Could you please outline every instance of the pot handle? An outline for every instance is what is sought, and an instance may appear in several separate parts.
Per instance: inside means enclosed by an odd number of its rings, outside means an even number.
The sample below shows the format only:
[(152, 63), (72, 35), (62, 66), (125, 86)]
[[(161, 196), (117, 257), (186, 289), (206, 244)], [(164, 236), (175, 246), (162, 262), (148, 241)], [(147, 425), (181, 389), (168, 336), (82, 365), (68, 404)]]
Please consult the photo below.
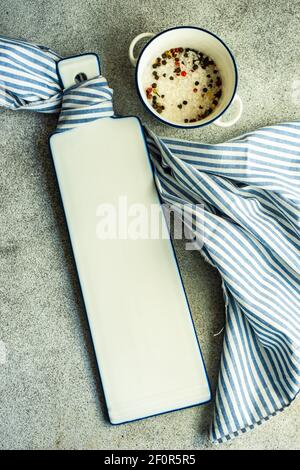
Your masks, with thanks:
[(129, 58), (131, 63), (133, 67), (135, 67), (137, 62), (137, 58), (134, 55), (134, 49), (137, 43), (142, 39), (148, 37), (153, 37), (154, 35), (154, 33), (146, 32), (147, 33), (142, 33), (136, 36), (132, 41), (129, 47)]
[(235, 115), (232, 119), (228, 121), (223, 121), (222, 119), (222, 115), (220, 118), (213, 122), (215, 125), (220, 127), (227, 128), (233, 126), (240, 118), (242, 114), (243, 110), (243, 103), (239, 95), (236, 94), (234, 99), (233, 102), (234, 103), (235, 101), (237, 105), (237, 109)]

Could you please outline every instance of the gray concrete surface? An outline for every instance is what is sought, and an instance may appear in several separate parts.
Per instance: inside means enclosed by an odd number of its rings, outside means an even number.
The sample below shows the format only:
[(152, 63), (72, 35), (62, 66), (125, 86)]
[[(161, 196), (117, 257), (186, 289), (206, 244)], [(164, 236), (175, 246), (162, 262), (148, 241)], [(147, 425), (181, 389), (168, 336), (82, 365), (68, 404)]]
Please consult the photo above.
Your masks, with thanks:
[[(227, 444), (217, 447), (209, 444), (207, 430), (212, 410), (211, 404), (113, 428), (107, 421), (102, 394), (75, 272), (47, 145), (47, 137), (55, 127), (56, 117), (24, 113), (0, 113), (0, 306), (0, 339), (6, 346), (7, 358), (0, 361), (0, 448), (21, 449), (290, 449), (300, 449), (299, 400), (283, 413), (258, 428)], [(115, 110), (122, 114), (137, 114), (153, 129), (162, 135), (186, 137), (186, 132), (172, 130), (154, 121), (144, 110), (134, 90), (133, 73), (127, 58), (127, 48), (133, 36), (146, 30), (157, 32), (168, 27), (183, 24), (198, 25), (216, 33), (226, 41), (236, 55), (240, 74), (239, 92), (245, 104), (245, 111), (240, 123), (230, 130), (222, 130), (212, 126), (200, 131), (192, 131), (189, 136), (209, 142), (219, 142), (259, 126), (299, 118), (300, 106), (292, 92), (292, 81), (300, 78), (300, 2), (283, 0), (217, 0), (160, 0), (58, 0), (38, 1), (0, 0), (0, 34), (18, 37), (50, 46), (63, 55), (94, 51), (100, 54), (104, 71), (115, 91)], [(183, 276), (212, 385), (215, 389), (220, 357), (222, 337), (212, 337), (223, 326), (224, 308), (219, 276), (197, 253), (185, 252), (181, 244), (177, 242), (176, 247)]]

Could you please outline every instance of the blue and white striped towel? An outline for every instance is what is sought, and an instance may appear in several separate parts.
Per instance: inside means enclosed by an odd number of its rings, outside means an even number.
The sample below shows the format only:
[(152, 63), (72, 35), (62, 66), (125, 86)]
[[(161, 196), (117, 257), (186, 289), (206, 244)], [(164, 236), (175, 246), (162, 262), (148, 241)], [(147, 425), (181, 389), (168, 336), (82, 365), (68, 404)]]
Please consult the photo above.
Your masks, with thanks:
[[(185, 203), (203, 204), (205, 209), (196, 218), (200, 225), (199, 249), (208, 261), (219, 270), (222, 277), (226, 308), (226, 324), (222, 357), (210, 436), (214, 442), (223, 442), (242, 433), (281, 411), (293, 401), (300, 389), (300, 150), (300, 123), (294, 122), (263, 128), (223, 144), (212, 145), (158, 137), (146, 128), (149, 149), (154, 166), (157, 186), (163, 200), (180, 210)], [(63, 101), (58, 127), (59, 132), (113, 114), (112, 91), (102, 76), (62, 92), (55, 67), (59, 56), (49, 49), (0, 36), (0, 105), (13, 110), (27, 109), (42, 112), (58, 112)], [(197, 226), (192, 228), (197, 237)], [(204, 245), (202, 230), (204, 224)]]

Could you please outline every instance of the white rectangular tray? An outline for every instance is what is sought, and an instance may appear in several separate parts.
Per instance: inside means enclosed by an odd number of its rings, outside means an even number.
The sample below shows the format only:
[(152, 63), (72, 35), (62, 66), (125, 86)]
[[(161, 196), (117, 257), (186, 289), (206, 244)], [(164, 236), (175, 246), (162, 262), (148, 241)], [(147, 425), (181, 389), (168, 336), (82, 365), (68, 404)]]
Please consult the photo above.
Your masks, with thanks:
[[(80, 281), (111, 423), (121, 423), (206, 402), (210, 399), (210, 390), (199, 346), (170, 238), (155, 240), (130, 240), (126, 239), (102, 240), (97, 237), (97, 209), (103, 202), (117, 207), (120, 196), (126, 196), (128, 204), (139, 203), (150, 209), (151, 205), (159, 202), (143, 133), (139, 120), (134, 117), (121, 118), (104, 118), (66, 132), (55, 134), (49, 139)], [(168, 231), (165, 223), (164, 231)]]

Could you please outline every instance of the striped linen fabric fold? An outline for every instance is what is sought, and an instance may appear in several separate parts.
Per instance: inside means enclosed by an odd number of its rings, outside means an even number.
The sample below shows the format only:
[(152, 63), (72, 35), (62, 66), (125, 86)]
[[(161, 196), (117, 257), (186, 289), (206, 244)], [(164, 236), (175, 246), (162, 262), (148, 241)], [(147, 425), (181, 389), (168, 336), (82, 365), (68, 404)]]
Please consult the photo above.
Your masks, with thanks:
[(14, 110), (29, 110), (47, 113), (60, 113), (57, 131), (68, 130), (76, 126), (90, 122), (101, 117), (113, 115), (112, 96), (113, 90), (109, 88), (105, 77), (97, 77), (87, 82), (81, 82), (77, 85), (62, 91), (57, 71), (56, 63), (61, 57), (50, 49), (18, 40), (14, 40), (0, 36), (0, 106)]
[(62, 103), (61, 110), (57, 127), (58, 132), (66, 131), (79, 126), (103, 117), (108, 117), (114, 115), (112, 100), (113, 91), (109, 87), (105, 78), (100, 76), (85, 82), (82, 82), (75, 86), (68, 88), (64, 93)]
[(21, 40), (11, 39), (0, 35), (0, 107), (4, 107), (13, 110), (18, 110), (23, 109), (46, 113), (56, 113), (60, 112), (62, 97), (62, 92), (56, 68), (56, 63), (61, 57), (48, 48), (31, 44)]
[[(226, 323), (221, 363), (210, 435), (212, 441), (218, 443), (224, 442), (254, 427), (281, 411), (295, 399), (300, 389), (300, 127), (300, 123), (294, 122), (267, 127), (246, 134), (226, 143), (214, 145), (158, 137), (145, 127), (150, 156), (153, 163), (155, 181), (162, 199), (180, 214), (183, 206), (187, 204), (197, 212), (197, 204), (202, 204), (202, 210), (195, 214), (193, 226), (188, 227), (194, 232), (199, 249), (208, 262), (218, 269), (222, 277), (226, 312)], [(96, 119), (113, 115), (112, 91), (103, 77), (96, 77), (64, 91), (60, 89), (55, 64), (59, 57), (51, 50), (20, 41), (0, 37), (0, 105), (10, 109), (30, 109), (42, 112), (56, 112), (62, 109), (57, 130), (61, 132)]]
[[(226, 324), (214, 415), (210, 432), (211, 441), (223, 442), (261, 423), (290, 404), (299, 392), (300, 386), (300, 148), (300, 123), (288, 123), (256, 130), (225, 144), (211, 145), (172, 139), (160, 139), (148, 130), (148, 145), (155, 168), (157, 183), (163, 201), (172, 204), (172, 209), (177, 208), (180, 216), (182, 206), (187, 203), (196, 208), (202, 202), (205, 208), (195, 218), (199, 224), (199, 249), (207, 260), (218, 269), (222, 277), (226, 309)], [(197, 234), (197, 227), (188, 227)]]

